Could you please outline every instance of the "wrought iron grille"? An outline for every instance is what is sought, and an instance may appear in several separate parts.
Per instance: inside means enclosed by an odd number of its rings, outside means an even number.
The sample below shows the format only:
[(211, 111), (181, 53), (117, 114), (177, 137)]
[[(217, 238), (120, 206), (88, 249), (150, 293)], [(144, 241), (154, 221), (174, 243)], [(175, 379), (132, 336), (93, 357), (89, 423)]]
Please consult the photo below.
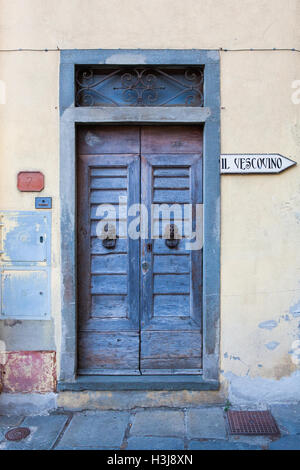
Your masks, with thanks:
[(194, 106), (203, 106), (203, 67), (176, 68), (168, 67), (138, 67), (130, 68), (126, 67), (118, 68), (111, 68), (91, 66), (78, 66), (76, 69), (76, 94), (75, 101), (77, 106)]

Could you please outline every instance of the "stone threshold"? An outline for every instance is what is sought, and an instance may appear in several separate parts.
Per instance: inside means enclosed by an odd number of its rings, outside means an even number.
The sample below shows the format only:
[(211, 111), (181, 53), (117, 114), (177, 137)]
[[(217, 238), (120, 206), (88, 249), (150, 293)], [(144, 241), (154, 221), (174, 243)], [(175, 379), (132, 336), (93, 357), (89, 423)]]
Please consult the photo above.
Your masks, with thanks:
[(201, 376), (190, 375), (174, 376), (158, 375), (156, 376), (78, 376), (74, 382), (68, 381), (62, 381), (58, 382), (57, 389), (59, 391), (87, 391), (91, 390), (95, 391), (130, 390), (163, 391), (194, 390), (203, 390), (207, 391), (212, 390), (219, 390), (220, 384), (218, 380), (209, 380), (205, 379)]

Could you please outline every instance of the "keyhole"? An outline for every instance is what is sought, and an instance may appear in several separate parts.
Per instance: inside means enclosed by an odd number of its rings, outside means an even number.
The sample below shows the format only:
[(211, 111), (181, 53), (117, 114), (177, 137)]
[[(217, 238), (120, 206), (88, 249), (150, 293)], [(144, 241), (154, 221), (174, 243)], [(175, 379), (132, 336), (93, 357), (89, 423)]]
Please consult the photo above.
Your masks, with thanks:
[(40, 236), (40, 243), (43, 243), (43, 236)]
[(147, 273), (149, 267), (148, 263), (144, 261), (143, 263), (142, 261), (142, 269), (144, 274)]

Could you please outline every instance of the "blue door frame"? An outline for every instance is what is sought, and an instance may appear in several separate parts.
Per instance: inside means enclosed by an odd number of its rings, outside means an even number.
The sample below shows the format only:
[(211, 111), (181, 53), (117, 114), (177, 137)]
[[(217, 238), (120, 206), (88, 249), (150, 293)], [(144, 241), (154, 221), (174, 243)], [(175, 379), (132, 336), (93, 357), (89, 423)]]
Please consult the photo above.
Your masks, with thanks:
[[(219, 332), (220, 310), (220, 180), (219, 167), (220, 145), (220, 67), (219, 52), (214, 50), (102, 50), (62, 50), (60, 69), (60, 193), (61, 207), (62, 319), (61, 362), (60, 376), (58, 390), (216, 390), (219, 386)], [(75, 135), (76, 125), (85, 123), (156, 124), (204, 124), (203, 178), (204, 225), (203, 268), (203, 369), (201, 376), (118, 376), (76, 377), (77, 363), (76, 278), (76, 156)], [(96, 65), (182, 65), (187, 66), (204, 65), (204, 107), (75, 107), (75, 65)]]

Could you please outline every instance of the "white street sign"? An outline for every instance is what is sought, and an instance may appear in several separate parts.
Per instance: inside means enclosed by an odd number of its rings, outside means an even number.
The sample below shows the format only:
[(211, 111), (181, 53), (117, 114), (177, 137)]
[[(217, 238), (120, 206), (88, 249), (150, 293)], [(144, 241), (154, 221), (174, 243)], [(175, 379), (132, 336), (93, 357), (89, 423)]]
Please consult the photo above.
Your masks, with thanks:
[(279, 173), (296, 164), (296, 162), (279, 154), (222, 154), (220, 157), (220, 174), (269, 174)]

